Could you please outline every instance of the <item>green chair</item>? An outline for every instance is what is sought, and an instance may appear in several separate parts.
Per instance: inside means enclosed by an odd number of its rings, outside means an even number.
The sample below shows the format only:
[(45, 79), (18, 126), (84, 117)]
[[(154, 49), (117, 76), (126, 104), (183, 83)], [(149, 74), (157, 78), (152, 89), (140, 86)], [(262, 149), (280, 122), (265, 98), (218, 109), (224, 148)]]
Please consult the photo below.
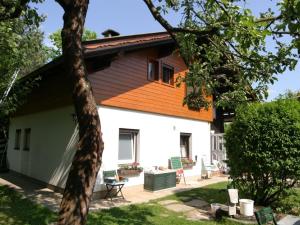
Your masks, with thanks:
[(106, 186), (106, 190), (107, 190), (106, 194), (104, 198), (107, 199), (108, 197), (112, 200), (113, 197), (119, 197), (119, 193), (121, 198), (122, 196), (123, 200), (124, 198), (122, 191), (122, 187), (123, 188), (125, 184), (124, 182), (120, 182), (116, 170), (112, 170), (108, 171), (103, 171), (103, 179)]
[(263, 208), (258, 211), (255, 212), (255, 216), (258, 223), (258, 225), (262, 225), (266, 224), (270, 222), (273, 222), (274, 225), (277, 225), (277, 223), (274, 216), (272, 209), (269, 207), (265, 207), (267, 208)]
[(181, 157), (171, 157), (170, 160), (171, 169), (177, 170), (176, 171), (176, 175), (179, 179), (180, 181), (183, 176), (184, 182), (186, 185), (185, 174), (184, 176), (184, 171), (181, 160)]

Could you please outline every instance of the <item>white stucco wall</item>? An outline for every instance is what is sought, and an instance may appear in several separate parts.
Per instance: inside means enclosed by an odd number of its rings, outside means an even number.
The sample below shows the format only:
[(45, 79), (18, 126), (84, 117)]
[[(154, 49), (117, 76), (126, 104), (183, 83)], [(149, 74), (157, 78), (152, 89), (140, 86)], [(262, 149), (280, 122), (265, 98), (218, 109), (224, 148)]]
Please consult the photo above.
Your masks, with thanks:
[[(34, 178), (51, 184), (56, 186), (63, 187), (67, 177), (70, 164), (74, 154), (77, 141), (77, 131), (76, 126), (72, 119), (73, 108), (72, 106), (54, 110), (17, 117), (11, 119), (9, 131), (8, 154), (9, 168), (13, 170)], [(27, 128), (31, 128), (30, 151), (23, 151), (24, 131)], [(14, 150), (15, 136), (16, 129), (22, 129), (21, 138), (21, 146), (20, 150)]]
[[(168, 159), (173, 156), (180, 156), (180, 133), (192, 133), (192, 158), (198, 157), (198, 161), (195, 167), (191, 170), (185, 170), (185, 176), (200, 175), (201, 169), (201, 158), (204, 158), (207, 163), (210, 163), (210, 123), (201, 121), (161, 115), (121, 109), (101, 106), (98, 110), (101, 120), (101, 124), (103, 132), (103, 137), (105, 148), (103, 155), (103, 162), (101, 170), (98, 177), (97, 184), (95, 188), (97, 190), (101, 189), (102, 175), (102, 170), (116, 169), (118, 164), (118, 150), (119, 128), (131, 129), (135, 129), (139, 130), (139, 162), (143, 168), (147, 169), (153, 166), (161, 166), (168, 167)], [(143, 173), (138, 177), (129, 178), (129, 182), (125, 186), (140, 184), (143, 184)]]
[[(101, 106), (98, 109), (101, 121), (105, 149), (103, 155), (103, 162), (94, 191), (97, 191), (104, 188), (102, 181), (102, 170), (117, 169), (118, 165), (119, 128), (135, 129), (139, 130), (139, 162), (144, 169), (154, 166), (168, 166), (168, 159), (173, 156), (180, 156), (180, 133), (192, 133), (192, 157), (198, 156), (198, 161), (195, 167), (191, 170), (185, 170), (186, 176), (195, 175), (200, 175), (201, 169), (201, 158), (204, 158), (209, 164), (210, 158), (210, 124), (206, 122), (148, 113)], [(70, 164), (74, 154), (77, 140), (78, 140), (76, 126), (72, 119), (73, 108), (72, 106), (14, 118), (12, 118), (10, 127), (8, 149), (8, 159), (10, 169), (59, 187), (64, 187)], [(24, 130), (27, 128), (31, 128), (30, 152), (22, 151), (23, 144)], [(15, 134), (16, 129), (22, 129), (21, 146), (21, 150), (14, 150)], [(126, 186), (139, 184), (143, 184), (143, 172), (140, 176), (130, 178)]]

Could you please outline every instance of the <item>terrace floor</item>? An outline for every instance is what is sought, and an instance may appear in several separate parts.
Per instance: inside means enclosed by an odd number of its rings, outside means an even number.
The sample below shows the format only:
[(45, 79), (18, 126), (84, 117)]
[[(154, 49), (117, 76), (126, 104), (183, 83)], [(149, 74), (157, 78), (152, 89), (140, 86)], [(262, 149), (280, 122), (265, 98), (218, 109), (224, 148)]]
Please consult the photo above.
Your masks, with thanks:
[[(139, 203), (147, 202), (154, 199), (160, 198), (176, 193), (204, 186), (211, 184), (229, 180), (227, 176), (216, 176), (209, 179), (204, 179), (200, 180), (199, 177), (187, 177), (186, 180), (187, 185), (183, 183), (177, 184), (177, 186), (173, 188), (159, 191), (155, 192), (145, 191), (142, 185), (125, 187), (123, 189), (123, 193), (126, 200), (120, 199), (114, 199), (113, 201), (101, 199), (97, 199), (93, 200), (90, 206), (90, 210), (95, 210), (120, 206)], [(0, 185), (6, 185), (15, 189), (19, 192), (23, 194), (28, 198), (40, 204), (42, 204), (54, 211), (58, 211), (62, 195), (52, 190), (45, 187), (46, 186), (36, 182), (32, 182), (32, 180), (23, 176), (18, 175), (15, 173), (10, 172), (6, 173), (0, 173)]]

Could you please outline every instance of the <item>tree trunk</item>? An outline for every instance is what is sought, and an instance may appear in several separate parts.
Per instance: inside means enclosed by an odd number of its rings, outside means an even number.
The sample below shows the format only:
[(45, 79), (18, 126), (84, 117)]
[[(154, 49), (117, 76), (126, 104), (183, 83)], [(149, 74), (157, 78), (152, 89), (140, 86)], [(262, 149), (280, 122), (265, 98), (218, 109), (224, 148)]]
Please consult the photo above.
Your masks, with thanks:
[(101, 164), (103, 148), (104, 148), (101, 131), (100, 120), (90, 84), (87, 78), (87, 72), (84, 63), (81, 39), (83, 31), (89, 0), (56, 0), (64, 9), (64, 26), (62, 32), (62, 44), (64, 61), (66, 70), (71, 77), (73, 89), (73, 101), (79, 126), (79, 139), (78, 148), (75, 154), (69, 174), (60, 207), (58, 224), (63, 225), (77, 225), (86, 223), (89, 206), (98, 171)]

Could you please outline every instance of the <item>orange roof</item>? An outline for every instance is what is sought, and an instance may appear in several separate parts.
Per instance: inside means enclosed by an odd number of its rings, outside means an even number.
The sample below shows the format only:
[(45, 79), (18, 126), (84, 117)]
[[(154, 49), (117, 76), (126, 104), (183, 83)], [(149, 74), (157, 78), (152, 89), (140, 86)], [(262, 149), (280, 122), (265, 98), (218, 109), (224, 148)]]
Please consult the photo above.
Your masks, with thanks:
[(89, 51), (90, 50), (106, 49), (131, 45), (135, 44), (144, 44), (149, 43), (154, 41), (171, 40), (170, 35), (166, 32), (161, 32), (157, 33), (151, 33), (134, 35), (124, 36), (118, 36), (100, 39), (96, 40), (82, 42), (85, 48), (85, 50)]

